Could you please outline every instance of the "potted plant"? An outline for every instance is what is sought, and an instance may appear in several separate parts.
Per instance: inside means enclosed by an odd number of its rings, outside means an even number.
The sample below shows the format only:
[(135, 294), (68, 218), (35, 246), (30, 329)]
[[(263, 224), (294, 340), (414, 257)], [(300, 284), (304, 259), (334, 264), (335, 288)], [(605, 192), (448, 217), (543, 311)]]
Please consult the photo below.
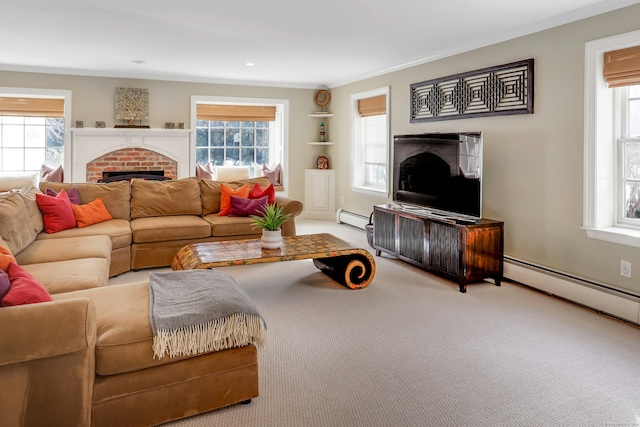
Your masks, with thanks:
[(265, 205), (261, 210), (261, 215), (252, 215), (251, 218), (255, 228), (262, 228), (262, 235), (261, 240), (263, 248), (272, 249), (281, 247), (282, 241), (282, 235), (281, 226), (291, 217), (291, 213), (284, 213), (284, 208), (281, 206), (274, 203)]

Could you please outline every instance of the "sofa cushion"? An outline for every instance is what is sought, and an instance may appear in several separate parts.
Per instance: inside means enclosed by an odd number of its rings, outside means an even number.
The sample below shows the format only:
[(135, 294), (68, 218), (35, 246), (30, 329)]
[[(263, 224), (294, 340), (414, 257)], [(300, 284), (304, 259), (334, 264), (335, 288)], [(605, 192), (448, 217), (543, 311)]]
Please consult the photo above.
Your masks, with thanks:
[(8, 292), (2, 299), (2, 307), (22, 305), (45, 302), (51, 302), (52, 298), (45, 288), (31, 275), (16, 263), (10, 263), (7, 272), (11, 286)]
[(51, 294), (63, 293), (83, 289), (106, 286), (108, 281), (109, 267), (109, 261), (104, 258), (84, 258), (79, 259), (23, 265), (24, 269), (38, 280), (47, 290)]
[(63, 189), (55, 197), (46, 195), (36, 194), (36, 201), (42, 213), (45, 232), (49, 234), (76, 227), (76, 222), (68, 196)]
[(36, 237), (36, 233), (23, 198), (18, 193), (14, 193), (0, 199), (0, 224), (3, 224), (0, 228), (0, 235), (10, 250), (14, 255), (18, 253), (30, 244)]
[(113, 219), (103, 203), (101, 198), (98, 198), (93, 201), (83, 205), (71, 205), (78, 229)]
[(254, 236), (259, 237), (261, 234), (261, 230), (255, 227), (251, 218), (247, 217), (218, 216), (214, 214), (204, 216), (203, 219), (210, 224), (211, 234), (214, 237), (249, 236)]
[(37, 204), (36, 199), (36, 194), (43, 194), (37, 187), (25, 187), (15, 191), (21, 196), (24, 202), (30, 217), (36, 233), (40, 233), (43, 229), (43, 220), (41, 211)]
[(177, 180), (169, 180), (163, 181), (134, 179), (131, 183), (131, 218), (135, 219), (139, 218), (178, 215), (201, 215), (202, 209), (199, 181), (194, 177)]
[(17, 264), (24, 265), (61, 261), (73, 259), (94, 258), (104, 258), (110, 261), (112, 246), (111, 239), (105, 235), (95, 235), (93, 236), (88, 236), (41, 240), (36, 240), (16, 256)]
[(188, 357), (179, 357), (156, 359), (152, 349), (153, 337), (150, 322), (149, 311), (150, 307), (148, 282), (139, 282), (120, 285), (111, 285), (106, 287), (67, 293), (53, 296), (55, 300), (82, 298), (89, 298), (93, 300), (95, 307), (98, 326), (96, 348), (96, 375), (112, 375), (139, 370), (180, 360)]
[(6, 175), (0, 176), (0, 192), (9, 191), (13, 189), (18, 189), (26, 187), (33, 187), (37, 185), (38, 177), (38, 173), (30, 173), (28, 174), (10, 175)]
[(75, 228), (52, 234), (41, 233), (37, 235), (37, 240), (43, 240), (74, 237), (97, 235), (108, 235), (111, 239), (113, 249), (129, 246), (132, 240), (130, 221), (122, 219), (114, 219), (81, 228)]
[[(221, 193), (222, 193), (221, 187), (222, 181), (202, 180), (200, 182), (200, 188), (202, 203), (202, 216), (219, 212), (220, 210)], [(266, 187), (270, 184), (268, 178), (264, 177), (260, 177), (258, 178), (253, 178), (245, 180), (231, 182), (225, 183), (231, 188), (236, 189), (248, 183), (253, 186), (256, 183), (262, 187)]]
[(130, 203), (131, 195), (131, 187), (129, 181), (118, 181), (107, 183), (60, 183), (40, 182), (40, 190), (45, 192), (47, 188), (57, 191), (64, 189), (68, 191), (75, 186), (80, 196), (82, 203), (88, 203), (100, 197), (113, 218), (130, 220), (131, 216), (131, 207)]
[(132, 220), (131, 225), (133, 242), (139, 243), (146, 242), (157, 242), (188, 239), (206, 238), (211, 236), (211, 230), (208, 223), (198, 216), (192, 215), (180, 215), (176, 216), (169, 216), (138, 218)]

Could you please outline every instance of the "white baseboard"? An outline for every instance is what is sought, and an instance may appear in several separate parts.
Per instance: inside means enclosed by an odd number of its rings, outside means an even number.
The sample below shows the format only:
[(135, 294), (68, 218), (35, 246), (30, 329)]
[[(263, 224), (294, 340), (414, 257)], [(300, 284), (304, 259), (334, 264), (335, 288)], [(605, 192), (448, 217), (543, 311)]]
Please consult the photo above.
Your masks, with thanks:
[(608, 286), (544, 268), (514, 259), (505, 258), (504, 267), (504, 277), (511, 280), (582, 305), (635, 324), (640, 324), (640, 298), (623, 291), (619, 291)]
[(331, 213), (315, 212), (303, 211), (299, 216), (299, 218), (304, 219), (322, 220), (329, 221), (334, 221), (335, 219), (335, 214)]
[(362, 215), (347, 211), (342, 209), (338, 209), (337, 213), (335, 218), (337, 223), (345, 223), (364, 230), (366, 225), (369, 223), (369, 218)]

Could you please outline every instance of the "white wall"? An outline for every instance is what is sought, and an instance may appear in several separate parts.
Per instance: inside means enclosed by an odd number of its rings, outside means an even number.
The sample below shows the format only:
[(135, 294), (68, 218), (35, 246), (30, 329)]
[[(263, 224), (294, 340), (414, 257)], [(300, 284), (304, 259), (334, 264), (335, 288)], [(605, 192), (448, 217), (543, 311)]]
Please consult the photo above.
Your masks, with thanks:
[(288, 196), (298, 200), (304, 200), (304, 169), (314, 167), (317, 154), (309, 148), (307, 142), (317, 138), (317, 122), (307, 116), (317, 108), (313, 102), (313, 90), (233, 85), (226, 85), (149, 80), (126, 79), (31, 73), (7, 72), (0, 71), (0, 87), (7, 87), (61, 89), (72, 90), (72, 125), (77, 120), (83, 120), (85, 127), (92, 127), (96, 121), (105, 121), (106, 127), (113, 127), (115, 123), (115, 111), (114, 100), (116, 87), (147, 88), (149, 92), (149, 125), (153, 128), (164, 128), (164, 122), (184, 122), (188, 128), (194, 128), (190, 123), (190, 95), (215, 96), (228, 96), (253, 98), (288, 99), (290, 108), (289, 121), (289, 165), (282, 166), (288, 169), (289, 175)]
[[(389, 85), (391, 93), (390, 120), (391, 134), (420, 133), (430, 131), (484, 131), (484, 217), (505, 221), (505, 250), (507, 255), (628, 290), (640, 295), (640, 249), (589, 239), (582, 228), (583, 154), (583, 103), (585, 42), (638, 29), (639, 5), (631, 7), (444, 59), (332, 89), (333, 137), (340, 142), (330, 148), (330, 156), (337, 171), (337, 206), (368, 216), (372, 205), (391, 201), (352, 192), (349, 187), (349, 98), (351, 94)], [(410, 84), (427, 80), (521, 60), (535, 58), (535, 114), (453, 120), (416, 124), (410, 124)], [(633, 261), (634, 277), (630, 279), (619, 276), (620, 259)], [(343, 195), (345, 199), (344, 206), (339, 203)]]

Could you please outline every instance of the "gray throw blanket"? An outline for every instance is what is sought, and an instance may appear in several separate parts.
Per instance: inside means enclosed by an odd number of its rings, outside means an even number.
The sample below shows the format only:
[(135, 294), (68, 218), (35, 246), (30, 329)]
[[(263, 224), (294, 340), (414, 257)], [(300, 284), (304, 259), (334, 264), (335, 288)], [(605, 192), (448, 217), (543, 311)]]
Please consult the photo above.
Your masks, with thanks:
[(153, 341), (154, 356), (160, 359), (167, 354), (169, 357), (190, 355), (243, 346), (252, 343), (262, 347), (266, 339), (266, 323), (253, 303), (231, 276), (214, 270), (188, 270), (186, 271), (151, 272), (149, 281), (150, 289), (150, 321), (154, 336)]

